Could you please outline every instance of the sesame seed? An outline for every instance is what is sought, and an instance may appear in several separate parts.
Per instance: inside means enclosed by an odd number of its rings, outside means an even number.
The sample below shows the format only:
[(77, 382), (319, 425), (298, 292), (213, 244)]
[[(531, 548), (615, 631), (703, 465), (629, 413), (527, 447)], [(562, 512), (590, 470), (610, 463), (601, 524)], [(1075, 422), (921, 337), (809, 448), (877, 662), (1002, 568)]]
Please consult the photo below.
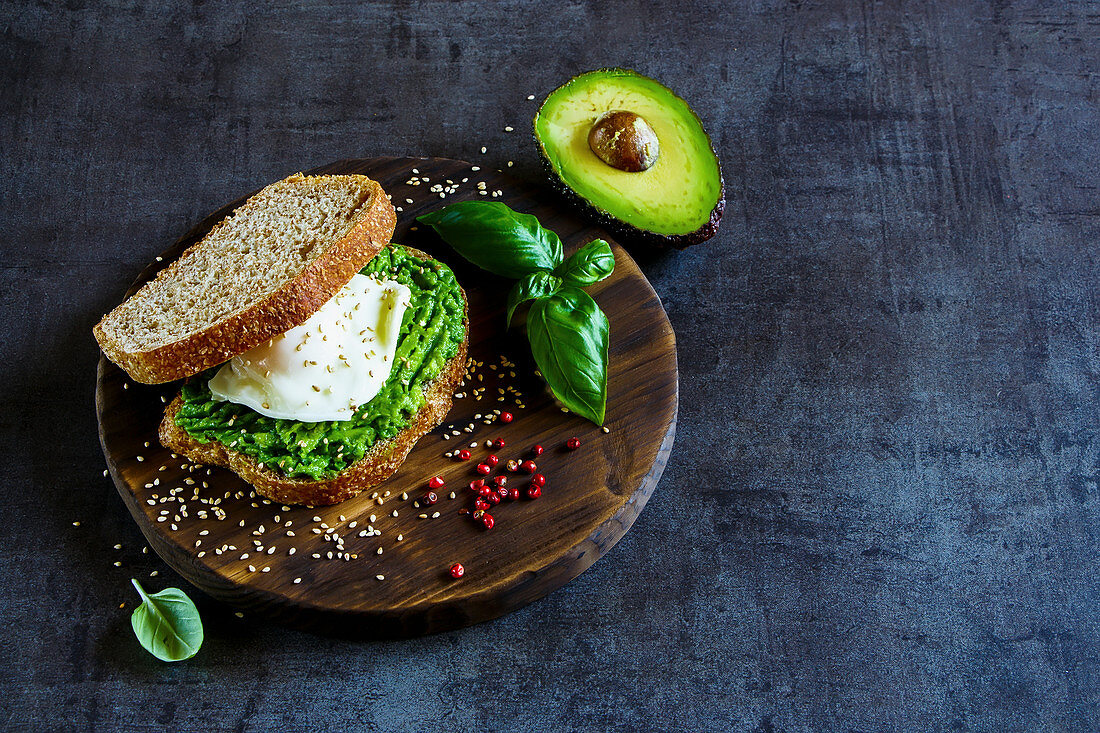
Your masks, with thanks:
[(383, 549), (384, 548), (380, 547), (376, 549), (376, 554), (380, 555), (383, 554)]
[(505, 132), (512, 132), (514, 128), (511, 126), (505, 126), (504, 129)]
[(380, 574), (375, 576), (377, 580), (381, 581), (385, 580), (385, 576)]

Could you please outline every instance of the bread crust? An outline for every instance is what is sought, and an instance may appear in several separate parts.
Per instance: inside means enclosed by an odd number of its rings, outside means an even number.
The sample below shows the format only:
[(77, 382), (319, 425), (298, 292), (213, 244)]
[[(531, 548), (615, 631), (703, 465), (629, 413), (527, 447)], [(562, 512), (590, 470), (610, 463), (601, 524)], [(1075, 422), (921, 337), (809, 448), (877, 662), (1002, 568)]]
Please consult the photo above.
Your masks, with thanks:
[[(203, 330), (147, 351), (129, 352), (104, 329), (105, 316), (92, 330), (104, 354), (138, 382), (156, 384), (191, 376), (230, 359), (304, 322), (338, 291), (390, 241), (396, 224), (396, 212), (381, 186), (364, 176), (358, 176), (371, 191), (371, 196), (351, 230), (310, 263), (298, 276), (262, 299)], [(203, 244), (203, 238), (156, 277), (172, 277), (190, 250)], [(284, 180), (291, 181), (305, 176), (297, 174)]]
[[(160, 441), (165, 447), (198, 463), (229, 468), (255, 487), (257, 494), (281, 503), (319, 506), (335, 504), (351, 498), (385, 481), (399, 468), (417, 441), (443, 421), (451, 409), (453, 394), (465, 375), (469, 337), (468, 301), (463, 290), (463, 322), (466, 334), (455, 356), (446, 363), (440, 373), (425, 389), (425, 404), (413, 417), (409, 425), (392, 438), (375, 444), (361, 459), (332, 478), (316, 480), (290, 478), (264, 466), (248, 455), (231, 449), (218, 441), (202, 444), (176, 424), (174, 419), (183, 403), (179, 394), (167, 407), (158, 431)], [(424, 253), (408, 248), (418, 256), (428, 258)]]

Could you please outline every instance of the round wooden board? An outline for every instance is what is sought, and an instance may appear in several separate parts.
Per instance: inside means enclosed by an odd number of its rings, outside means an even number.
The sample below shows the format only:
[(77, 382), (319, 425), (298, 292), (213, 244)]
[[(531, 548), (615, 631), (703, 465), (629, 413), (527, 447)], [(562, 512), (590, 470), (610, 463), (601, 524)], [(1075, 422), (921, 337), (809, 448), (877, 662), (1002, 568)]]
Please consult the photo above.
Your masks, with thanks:
[[(588, 289), (609, 317), (611, 328), (606, 432), (558, 408), (535, 373), (521, 329), (504, 329), (504, 305), (510, 283), (470, 266), (425, 227), (416, 227), (415, 216), (460, 199), (498, 200), (537, 217), (564, 240), (567, 254), (596, 236), (611, 239), (535, 188), (495, 171), (473, 171), (470, 163), (450, 159), (381, 158), (338, 161), (312, 173), (363, 173), (379, 181), (400, 209), (394, 240), (423, 249), (451, 266), (469, 295), (471, 356), (484, 364), (455, 403), (445, 423), (420, 439), (402, 467), (376, 491), (389, 494), (382, 505), (368, 493), (329, 508), (283, 507), (257, 498), (243, 481), (226, 469), (191, 467), (159, 445), (156, 430), (164, 406), (180, 385), (138, 385), (104, 357), (99, 362), (96, 400), (101, 440), (111, 474), (124, 501), (156, 553), (196, 587), (229, 604), (297, 628), (356, 637), (405, 637), (448, 630), (491, 619), (528, 604), (577, 577), (627, 532), (657, 484), (673, 444), (678, 395), (675, 337), (659, 299), (631, 257), (612, 241), (617, 266), (612, 277)], [(486, 439), (504, 438), (499, 473), (508, 458), (527, 458), (530, 447), (539, 443), (547, 449), (537, 462), (548, 481), (541, 499), (505, 502), (491, 509), (497, 525), (487, 532), (458, 511), (469, 503), (463, 488), (473, 477), (477, 460), (458, 462), (443, 455), (479, 440), (474, 459), (487, 456)], [(240, 199), (211, 214), (140, 275), (131, 293), (244, 201)], [(448, 484), (434, 508), (417, 510), (413, 505), (433, 475), (442, 475)], [(514, 422), (485, 425), (473, 416), (507, 409), (515, 414)], [(450, 179), (459, 189), (442, 200), (430, 187)], [(334, 529), (353, 560), (327, 559), (339, 550), (329, 534)], [(447, 571), (455, 561), (465, 565), (466, 577), (454, 581)], [(562, 444), (574, 434), (582, 440), (582, 448), (569, 453)], [(417, 186), (407, 184), (415, 170), (431, 181)], [(218, 498), (226, 518), (219, 520), (209, 504)], [(508, 474), (512, 485), (527, 486), (523, 474)], [(476, 183), (501, 195), (478, 197)], [(369, 524), (383, 533), (379, 536), (359, 536)], [(486, 387), (482, 400), (472, 397), (474, 386)], [(512, 389), (520, 391), (525, 408), (518, 409)], [(500, 369), (502, 356), (517, 366)], [(461, 434), (444, 441), (451, 428)]]

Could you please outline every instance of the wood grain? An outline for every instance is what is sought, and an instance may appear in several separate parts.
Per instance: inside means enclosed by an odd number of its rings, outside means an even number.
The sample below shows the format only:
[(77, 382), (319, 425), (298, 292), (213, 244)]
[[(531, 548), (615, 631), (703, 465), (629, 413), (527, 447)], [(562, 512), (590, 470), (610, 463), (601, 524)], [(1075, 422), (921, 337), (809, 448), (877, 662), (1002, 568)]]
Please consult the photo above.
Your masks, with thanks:
[[(256, 497), (247, 484), (227, 470), (191, 467), (156, 443), (156, 424), (178, 385), (137, 385), (105, 358), (99, 362), (96, 399), (102, 446), (119, 493), (156, 553), (188, 580), (217, 599), (282, 623), (321, 632), (362, 637), (402, 637), (442, 631), (494, 618), (538, 599), (579, 575), (623, 536), (646, 503), (662, 473), (674, 439), (678, 392), (675, 338), (659, 299), (631, 257), (615, 243), (616, 273), (590, 289), (611, 322), (607, 434), (578, 417), (560, 411), (534, 372), (525, 338), (504, 329), (504, 304), (509, 283), (467, 265), (429, 232), (415, 226), (414, 216), (445, 203), (431, 187), (451, 181), (459, 187), (445, 202), (476, 198), (499, 200), (534, 215), (563, 238), (568, 252), (593, 238), (608, 235), (542, 198), (536, 190), (498, 172), (474, 171), (469, 163), (445, 159), (384, 158), (340, 161), (311, 172), (364, 173), (380, 181), (400, 209), (395, 241), (417, 246), (451, 265), (470, 296), (471, 356), (481, 363), (444, 423), (419, 441), (402, 467), (377, 491), (390, 496), (371, 500), (372, 491), (331, 508), (285, 508)], [(497, 473), (509, 458), (522, 459), (536, 442), (547, 450), (537, 461), (548, 482), (541, 499), (505, 502), (491, 510), (497, 526), (486, 532), (458, 511), (469, 504), (462, 487), (476, 476), (473, 465), (446, 458), (443, 453), (500, 436), (506, 441)], [(239, 199), (209, 216), (142, 273), (134, 287), (147, 280), (240, 203)], [(414, 509), (429, 477), (439, 474), (448, 482), (431, 509)], [(473, 416), (507, 408), (516, 415), (513, 423), (485, 425)], [(465, 578), (450, 579), (447, 568), (457, 561), (466, 566)], [(562, 445), (573, 434), (583, 440), (580, 450), (567, 452)], [(349, 560), (327, 558), (339, 551), (332, 532), (338, 533)], [(418, 186), (407, 184), (414, 171), (430, 180)], [(507, 474), (513, 485), (527, 486), (523, 474)], [(381, 536), (359, 536), (368, 525), (382, 532)], [(481, 445), (471, 449), (476, 459), (490, 453)], [(482, 400), (473, 398), (474, 387), (486, 387)], [(478, 197), (478, 181), (491, 193)], [(451, 428), (461, 435), (444, 440)]]

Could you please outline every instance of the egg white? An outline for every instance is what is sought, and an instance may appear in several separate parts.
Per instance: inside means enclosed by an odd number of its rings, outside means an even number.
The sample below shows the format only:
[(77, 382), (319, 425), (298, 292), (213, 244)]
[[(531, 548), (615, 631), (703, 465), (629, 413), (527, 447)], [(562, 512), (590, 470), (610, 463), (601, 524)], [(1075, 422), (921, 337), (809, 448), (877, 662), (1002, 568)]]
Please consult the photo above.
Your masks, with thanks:
[(210, 379), (209, 388), (214, 397), (247, 406), (266, 416), (309, 422), (349, 419), (356, 408), (372, 399), (381, 390), (391, 373), (403, 316), (410, 303), (411, 291), (402, 284), (356, 274), (347, 285), (304, 323), (229, 361)]

